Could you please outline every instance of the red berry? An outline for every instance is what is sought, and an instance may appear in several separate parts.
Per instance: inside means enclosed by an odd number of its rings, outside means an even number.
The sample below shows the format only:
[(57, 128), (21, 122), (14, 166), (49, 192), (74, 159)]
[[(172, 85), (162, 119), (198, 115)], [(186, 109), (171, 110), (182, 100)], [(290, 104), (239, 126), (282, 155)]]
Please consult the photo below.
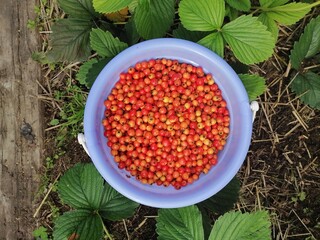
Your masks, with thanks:
[(127, 170), (130, 174), (143, 183), (161, 185), (166, 187), (170, 185), (178, 189), (196, 181), (201, 173), (208, 173), (211, 167), (217, 164), (217, 153), (224, 148), (229, 132), (230, 118), (226, 103), (219, 88), (211, 74), (206, 74), (200, 66), (196, 67), (185, 63), (180, 63), (176, 60), (163, 58), (139, 62), (125, 72), (119, 73), (119, 80), (115, 85), (110, 94), (104, 102), (106, 109), (104, 113), (105, 118), (102, 122), (105, 137), (108, 138), (107, 144), (119, 168)]

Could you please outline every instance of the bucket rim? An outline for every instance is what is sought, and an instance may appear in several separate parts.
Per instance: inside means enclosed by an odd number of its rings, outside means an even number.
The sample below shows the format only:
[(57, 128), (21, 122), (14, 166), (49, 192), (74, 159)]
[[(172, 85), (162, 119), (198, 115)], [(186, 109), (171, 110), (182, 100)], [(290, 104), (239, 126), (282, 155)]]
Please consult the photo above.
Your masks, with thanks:
[[(198, 44), (186, 40), (169, 38), (161, 38), (146, 41), (136, 44), (124, 50), (115, 57), (106, 65), (97, 78), (90, 91), (85, 108), (84, 121), (84, 131), (89, 152), (93, 162), (97, 169), (106, 181), (114, 188), (123, 195), (141, 204), (153, 207), (172, 208), (188, 206), (202, 201), (210, 197), (218, 192), (229, 183), (239, 170), (242, 165), (249, 148), (251, 140), (252, 126), (252, 114), (247, 93), (240, 79), (231, 67), (220, 57), (210, 50)], [(242, 121), (246, 123), (241, 130), (247, 136), (242, 139), (242, 148), (237, 150), (237, 155), (240, 160), (235, 162), (221, 180), (214, 185), (214, 190), (201, 189), (200, 187), (192, 192), (192, 199), (188, 199), (187, 197), (183, 197), (184, 189), (178, 190), (181, 194), (175, 199), (171, 194), (163, 194), (161, 195), (151, 191), (150, 188), (145, 188), (143, 194), (139, 191), (128, 191), (128, 187), (122, 179), (115, 177), (114, 170), (105, 164), (101, 158), (103, 158), (102, 151), (97, 151), (97, 140), (94, 133), (100, 127), (97, 125), (102, 125), (101, 121), (97, 123), (91, 117), (96, 115), (95, 109), (99, 100), (97, 96), (102, 93), (105, 86), (105, 76), (113, 69), (118, 67), (119, 62), (124, 61), (124, 59), (141, 54), (145, 51), (164, 48), (169, 46), (172, 49), (180, 49), (180, 51), (187, 51), (202, 57), (209, 58), (223, 70), (223, 74), (227, 75), (231, 79), (235, 79), (234, 86), (241, 97), (237, 103), (242, 110), (243, 108)], [(132, 63), (131, 65), (139, 61), (139, 60)], [(186, 186), (185, 190), (190, 186)], [(127, 69), (124, 66), (123, 70)], [(108, 140), (105, 137), (105, 142)]]

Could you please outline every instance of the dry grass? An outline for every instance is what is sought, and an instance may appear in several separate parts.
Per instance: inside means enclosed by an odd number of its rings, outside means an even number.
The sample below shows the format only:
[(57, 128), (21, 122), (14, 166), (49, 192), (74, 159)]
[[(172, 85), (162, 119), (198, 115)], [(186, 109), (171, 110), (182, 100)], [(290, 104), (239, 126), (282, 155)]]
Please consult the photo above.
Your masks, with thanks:
[(245, 211), (250, 211), (263, 208), (270, 210), (272, 221), (273, 239), (320, 239), (319, 217), (320, 197), (320, 172), (319, 159), (320, 121), (319, 112), (301, 103), (298, 96), (293, 95), (290, 89), (290, 85), (296, 75), (290, 71), (289, 54), (293, 44), (310, 18), (314, 17), (316, 13), (314, 11), (293, 29), (282, 27), (279, 35), (278, 46), (273, 57), (260, 66), (255, 66), (252, 71), (268, 78), (268, 90), (259, 99), (261, 110), (258, 114), (254, 126), (252, 144), (244, 165), (239, 173), (239, 177), (242, 181), (241, 196), (236, 208)]
[[(320, 168), (319, 163), (320, 121), (320, 112), (303, 105), (300, 101), (290, 90), (290, 85), (295, 76), (292, 72), (288, 56), (295, 40), (302, 32), (305, 25), (317, 12), (312, 12), (293, 28), (281, 26), (276, 50), (272, 58), (261, 65), (252, 66), (250, 71), (263, 76), (267, 79), (268, 89), (258, 100), (260, 108), (255, 120), (251, 146), (244, 164), (238, 174), (242, 184), (239, 200), (234, 208), (244, 211), (252, 211), (260, 209), (269, 209), (272, 221), (272, 238), (281, 240), (288, 239), (320, 239)], [(59, 102), (54, 98), (53, 90), (63, 88), (66, 78), (74, 79), (74, 75), (78, 71), (80, 62), (67, 65), (63, 65), (57, 69), (52, 69), (47, 65), (43, 65), (43, 79), (39, 84), (43, 93), (39, 97), (45, 103), (47, 114), (46, 122), (60, 110), (63, 103)], [(156, 215), (156, 209), (141, 207), (134, 217), (107, 226), (116, 236), (118, 232), (124, 234), (120, 238), (132, 239), (137, 238), (144, 239), (144, 232), (154, 232), (147, 238), (154, 239), (156, 235), (154, 234), (155, 223), (154, 216), (147, 215)], [(51, 32), (52, 18), (57, 17), (65, 17), (54, 1), (50, 0), (46, 6), (41, 5), (41, 29), (40, 34), (42, 41), (41, 50), (46, 51), (48, 46), (48, 37)], [(82, 151), (80, 145), (72, 143), (65, 157), (57, 162), (56, 169), (50, 176), (52, 182), (73, 163), (77, 161), (76, 154)], [(49, 204), (55, 204), (61, 208), (56, 195), (52, 193), (39, 201), (43, 200), (39, 209), (38, 222), (52, 228), (52, 218)], [(47, 136), (47, 155), (53, 154), (55, 150), (52, 146), (54, 129), (48, 126), (46, 130)], [(51, 191), (49, 185), (47, 191)]]

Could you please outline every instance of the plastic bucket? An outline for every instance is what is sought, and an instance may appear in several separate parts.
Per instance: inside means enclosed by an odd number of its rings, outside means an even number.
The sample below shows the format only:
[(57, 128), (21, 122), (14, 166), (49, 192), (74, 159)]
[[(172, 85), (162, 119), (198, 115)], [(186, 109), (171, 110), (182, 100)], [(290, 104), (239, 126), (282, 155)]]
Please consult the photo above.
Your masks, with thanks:
[[(245, 88), (235, 72), (223, 59), (208, 49), (190, 41), (165, 38), (167, 39), (156, 39), (143, 42), (130, 47), (119, 54), (106, 65), (97, 78), (92, 87), (87, 100), (84, 117), (84, 131), (88, 150), (94, 164), (102, 176), (112, 187), (125, 196), (144, 205), (161, 208), (174, 208), (188, 206), (203, 201), (218, 192), (229, 183), (236, 174), (244, 161), (251, 141), (252, 125), (252, 114), (248, 97)], [(133, 177), (128, 178), (128, 172), (119, 169), (114, 161), (109, 148), (106, 143), (107, 139), (103, 136), (104, 130), (101, 122), (104, 117), (104, 101), (119, 78), (119, 74), (140, 61), (147, 60), (152, 58), (163, 58), (176, 59), (183, 62), (202, 66), (206, 73), (211, 73), (222, 92), (230, 113), (230, 133), (225, 146), (218, 156), (218, 163), (206, 174), (202, 174), (197, 181), (178, 190), (170, 187), (143, 184)]]

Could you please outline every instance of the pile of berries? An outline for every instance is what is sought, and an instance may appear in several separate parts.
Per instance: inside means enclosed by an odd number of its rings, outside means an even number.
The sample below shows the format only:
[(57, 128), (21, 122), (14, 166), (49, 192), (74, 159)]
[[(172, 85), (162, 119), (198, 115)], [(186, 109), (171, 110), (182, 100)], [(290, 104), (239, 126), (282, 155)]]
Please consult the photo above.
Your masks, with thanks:
[(174, 60), (163, 58), (139, 62), (125, 72), (121, 73), (118, 80), (104, 104), (106, 108), (105, 117), (102, 122), (104, 129), (104, 135), (108, 139), (107, 144), (110, 148), (115, 161), (120, 169), (126, 169), (130, 174), (143, 183), (167, 186), (171, 185), (175, 188), (179, 189), (197, 180), (201, 173), (208, 173), (212, 166), (217, 164), (217, 153), (224, 148), (229, 131), (230, 118), (226, 102), (222, 96), (221, 91), (215, 82), (211, 74), (205, 74), (202, 68)]

